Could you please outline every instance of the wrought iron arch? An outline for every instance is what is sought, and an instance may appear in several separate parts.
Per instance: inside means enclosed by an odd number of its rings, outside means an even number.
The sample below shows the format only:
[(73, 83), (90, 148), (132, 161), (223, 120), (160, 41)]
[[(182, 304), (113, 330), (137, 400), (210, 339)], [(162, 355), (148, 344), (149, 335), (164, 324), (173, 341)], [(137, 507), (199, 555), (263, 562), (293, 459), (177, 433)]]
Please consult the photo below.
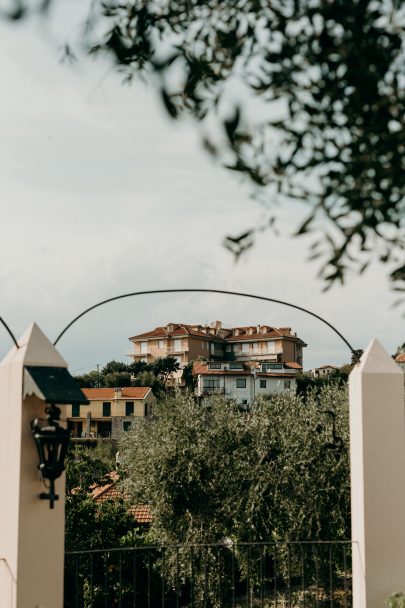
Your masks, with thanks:
[(329, 327), (345, 344), (351, 352), (354, 359), (358, 359), (358, 353), (340, 331), (339, 331), (330, 323), (319, 315), (305, 308), (292, 303), (273, 298), (248, 293), (225, 290), (202, 288), (177, 288), (173, 289), (169, 289), (147, 290), (123, 294), (106, 299), (95, 304), (83, 311), (70, 321), (60, 333), (54, 342), (55, 347), (66, 332), (81, 318), (93, 310), (111, 302), (127, 298), (145, 295), (177, 293), (210, 293), (237, 296), (269, 302), (280, 304), (303, 312), (317, 319)]

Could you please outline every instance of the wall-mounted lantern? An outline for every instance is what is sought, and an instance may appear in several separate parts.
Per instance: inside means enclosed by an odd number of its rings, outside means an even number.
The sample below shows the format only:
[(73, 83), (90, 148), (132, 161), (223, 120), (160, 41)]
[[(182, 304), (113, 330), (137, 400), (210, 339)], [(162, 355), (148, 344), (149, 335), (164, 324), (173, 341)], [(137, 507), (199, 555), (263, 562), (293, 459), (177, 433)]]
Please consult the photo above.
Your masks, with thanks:
[(37, 418), (31, 422), (31, 428), (36, 444), (39, 460), (38, 468), (43, 480), (49, 482), (49, 492), (38, 495), (43, 500), (49, 500), (51, 509), (55, 508), (54, 503), (59, 497), (55, 492), (55, 480), (60, 477), (65, 468), (65, 459), (68, 449), (70, 438), (70, 431), (59, 424), (61, 410), (55, 404), (85, 404), (89, 403), (74, 379), (64, 367), (47, 367), (25, 366), (24, 371), (24, 394), (34, 394), (48, 404), (45, 409), (46, 419)]

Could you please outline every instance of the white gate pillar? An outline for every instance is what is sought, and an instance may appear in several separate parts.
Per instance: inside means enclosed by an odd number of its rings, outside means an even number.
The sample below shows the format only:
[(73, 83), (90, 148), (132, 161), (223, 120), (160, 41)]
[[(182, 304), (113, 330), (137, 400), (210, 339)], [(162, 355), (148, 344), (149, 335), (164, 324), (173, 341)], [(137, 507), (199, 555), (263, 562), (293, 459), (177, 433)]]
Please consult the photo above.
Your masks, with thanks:
[(46, 491), (38, 473), (39, 459), (31, 429), (31, 421), (36, 418), (45, 418), (45, 400), (35, 393), (35, 384), (29, 378), (24, 367), (45, 368), (66, 368), (67, 364), (37, 326), (33, 323), (20, 340), (20, 349), (14, 347), (0, 364), (0, 600), (0, 608), (63, 608), (64, 534), (64, 505), (65, 483), (64, 475), (56, 480), (56, 492), (59, 496), (54, 509), (50, 509), (50, 501), (39, 499), (39, 494)]
[(404, 374), (377, 340), (373, 340), (350, 375), (349, 385), (350, 393), (350, 435), (352, 532), (353, 550), (353, 608), (383, 608), (387, 599), (395, 591), (405, 591), (405, 428), (404, 405)]

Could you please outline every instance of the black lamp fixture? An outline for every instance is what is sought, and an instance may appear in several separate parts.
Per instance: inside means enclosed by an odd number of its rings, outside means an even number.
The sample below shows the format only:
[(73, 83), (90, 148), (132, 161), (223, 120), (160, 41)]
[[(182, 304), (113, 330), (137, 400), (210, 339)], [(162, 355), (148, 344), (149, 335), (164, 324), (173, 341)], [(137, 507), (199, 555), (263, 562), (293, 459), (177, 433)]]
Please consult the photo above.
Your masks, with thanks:
[(69, 373), (66, 368), (56, 367), (26, 366), (24, 378), (24, 395), (34, 394), (48, 404), (45, 408), (46, 419), (37, 418), (31, 422), (31, 429), (36, 444), (39, 460), (38, 469), (44, 482), (49, 481), (48, 493), (44, 492), (39, 495), (40, 500), (49, 500), (50, 508), (54, 509), (54, 502), (60, 498), (55, 492), (55, 480), (60, 477), (65, 469), (65, 462), (70, 440), (70, 431), (59, 424), (61, 411), (55, 404), (88, 404), (89, 402), (85, 397), (75, 380)]
[(38, 468), (41, 474), (42, 480), (49, 480), (49, 493), (42, 492), (39, 496), (41, 500), (50, 500), (50, 508), (54, 509), (54, 501), (58, 500), (59, 496), (55, 492), (54, 480), (60, 477), (65, 468), (65, 458), (67, 453), (70, 440), (70, 431), (60, 426), (59, 422), (61, 410), (53, 404), (44, 409), (47, 415), (46, 422), (41, 424), (40, 418), (33, 420), (31, 424), (31, 429), (35, 440), (39, 458), (39, 463)]

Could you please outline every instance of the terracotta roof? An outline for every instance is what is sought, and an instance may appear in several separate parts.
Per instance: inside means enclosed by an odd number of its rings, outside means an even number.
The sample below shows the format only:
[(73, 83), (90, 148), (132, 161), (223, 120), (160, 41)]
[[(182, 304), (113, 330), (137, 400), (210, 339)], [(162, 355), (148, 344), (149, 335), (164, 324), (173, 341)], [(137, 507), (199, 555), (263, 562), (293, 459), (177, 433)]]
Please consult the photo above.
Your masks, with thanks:
[(395, 361), (398, 363), (405, 363), (405, 353), (400, 353), (395, 357)]
[(145, 504), (140, 504), (129, 507), (129, 510), (134, 517), (137, 523), (152, 523), (153, 519), (149, 505)]
[(286, 368), (295, 369), (302, 369), (302, 366), (296, 362), (292, 361), (294, 362), (288, 362), (284, 363), (284, 365)]
[(148, 332), (130, 337), (129, 340), (135, 340), (151, 338), (161, 338), (175, 336), (185, 336), (189, 335), (201, 337), (205, 338), (210, 337), (214, 337), (217, 338), (217, 336), (210, 336), (209, 333), (198, 330), (192, 328), (196, 326), (184, 324), (173, 323), (168, 325), (173, 325), (173, 330), (169, 332), (166, 327), (158, 327)]
[[(221, 327), (221, 331), (226, 332), (232, 332), (236, 330), (240, 332), (238, 336), (233, 335), (223, 336), (210, 334), (209, 330), (214, 328), (208, 326), (204, 326), (197, 324), (170, 323), (165, 326), (160, 326), (148, 332), (133, 336), (128, 339), (131, 341), (152, 338), (161, 338), (175, 336), (196, 336), (204, 338), (213, 338), (220, 341), (233, 342), (243, 340), (249, 340), (253, 341), (264, 340), (271, 338), (287, 337), (305, 344), (300, 338), (291, 333), (291, 328), (277, 328), (267, 325), (260, 325), (259, 327), (269, 329), (264, 333), (257, 333), (257, 326), (240, 326), (226, 329)], [(169, 326), (173, 327), (171, 332), (167, 331)], [(247, 333), (252, 329), (254, 333)], [(201, 330), (194, 329), (199, 326)]]
[[(97, 502), (103, 502), (108, 500), (127, 499), (126, 495), (117, 487), (116, 483), (119, 479), (118, 473), (113, 472), (108, 475), (112, 481), (106, 485), (93, 487), (91, 497)], [(129, 505), (129, 511), (133, 516), (137, 523), (152, 523), (152, 517), (149, 505), (145, 504)]]
[[(116, 393), (115, 388), (83, 388), (82, 390), (86, 397), (90, 400), (114, 400)], [(144, 399), (152, 389), (149, 387), (124, 387), (120, 390), (122, 390), (121, 397), (117, 397), (120, 399)]]
[(242, 334), (236, 335), (238, 336), (232, 335), (224, 339), (228, 342), (232, 342), (244, 340), (249, 341), (255, 341), (266, 340), (270, 338), (288, 337), (295, 340), (301, 340), (293, 335), (287, 332), (282, 332), (274, 328), (273, 330), (265, 333)]

